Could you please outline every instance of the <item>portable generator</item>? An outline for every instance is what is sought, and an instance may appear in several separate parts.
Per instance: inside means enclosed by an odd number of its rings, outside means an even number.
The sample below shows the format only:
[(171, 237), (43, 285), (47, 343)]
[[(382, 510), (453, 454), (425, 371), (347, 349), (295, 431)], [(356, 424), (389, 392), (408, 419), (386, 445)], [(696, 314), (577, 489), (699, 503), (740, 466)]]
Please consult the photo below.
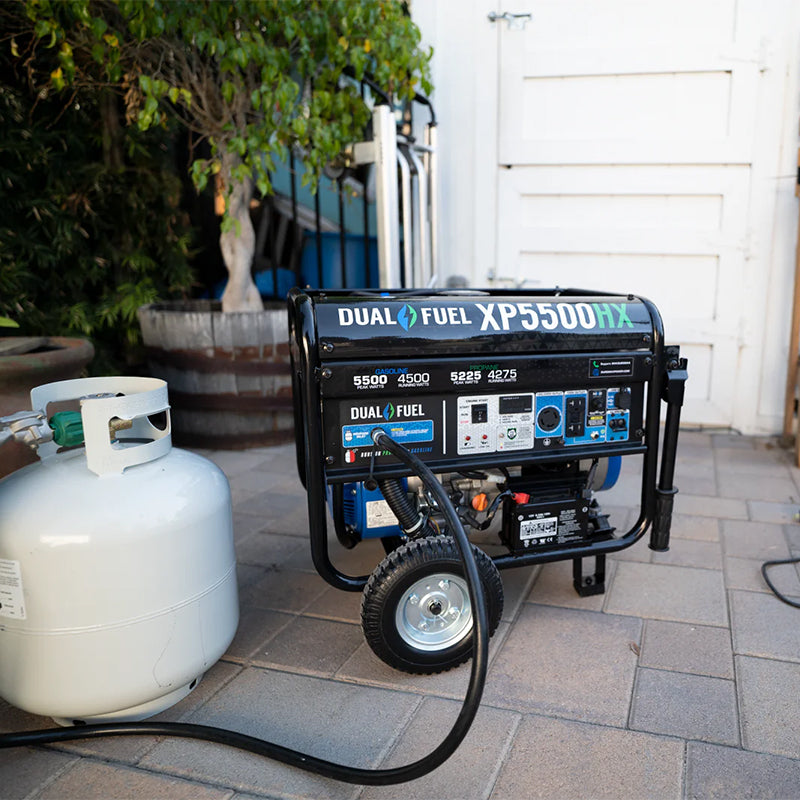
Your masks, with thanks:
[[(673, 475), (687, 364), (675, 346), (665, 346), (660, 312), (646, 298), (570, 289), (528, 291), (497, 290), (333, 292), (293, 290), (288, 299), (298, 473), (307, 491), (311, 550), (315, 568), (328, 583), (343, 590), (362, 591), (362, 625), (368, 645), (388, 665), (411, 672), (439, 672), (461, 663), (471, 655), (473, 621), (466, 584), (443, 507), (395, 451), (398, 443), (438, 476), (463, 526), (502, 551), (491, 556), (473, 545), (493, 633), (502, 613), (503, 591), (498, 569), (572, 559), (574, 588), (582, 595), (604, 592), (606, 555), (635, 544), (649, 529), (651, 549), (668, 550), (674, 493)], [(597, 503), (595, 491), (613, 485), (625, 455), (642, 456), (640, 514), (630, 530), (618, 531)], [(387, 554), (369, 576), (346, 575), (331, 562), (327, 530), (328, 509), (338, 541), (348, 548), (367, 538), (380, 538)], [(660, 474), (657, 479), (661, 403), (667, 406)]]

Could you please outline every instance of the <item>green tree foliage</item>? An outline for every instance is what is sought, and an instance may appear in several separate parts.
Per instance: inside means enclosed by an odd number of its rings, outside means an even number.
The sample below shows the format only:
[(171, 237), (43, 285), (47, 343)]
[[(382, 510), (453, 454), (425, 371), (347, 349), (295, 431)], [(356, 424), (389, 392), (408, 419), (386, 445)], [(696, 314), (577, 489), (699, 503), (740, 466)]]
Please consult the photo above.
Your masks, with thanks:
[(180, 209), (181, 184), (174, 170), (167, 137), (161, 129), (145, 134), (135, 128), (125, 129), (122, 104), (117, 97), (99, 84), (77, 86), (68, 94), (55, 94), (30, 82), (37, 72), (52, 73), (59, 68), (58, 56), (51, 49), (35, 47), (36, 38), (20, 3), (6, 3), (0, 9), (3, 36), (0, 40), (0, 194), (3, 212), (0, 216), (0, 315), (18, 322), (20, 333), (88, 336), (98, 351), (91, 370), (99, 374), (125, 370), (138, 359), (139, 330), (135, 312), (140, 304), (175, 295), (184, 295), (193, 281), (187, 258), (190, 237), (188, 223)]
[(53, 89), (67, 89), (86, 82), (117, 87), (124, 91), (128, 118), (144, 131), (174, 118), (211, 145), (211, 157), (193, 161), (190, 175), (201, 190), (215, 174), (228, 195), (228, 212), (223, 223), (222, 248), (231, 277), (249, 272), (253, 247), (226, 245), (225, 235), (240, 234), (249, 221), (246, 211), (253, 182), (262, 195), (271, 191), (269, 173), (291, 151), (299, 154), (306, 167), (305, 180), (315, 184), (324, 165), (341, 158), (347, 145), (363, 138), (370, 111), (361, 94), (358, 82), (367, 75), (396, 100), (412, 97), (418, 88), (429, 93), (429, 53), (420, 48), (420, 34), (397, 0), (68, 0), (25, 0), (25, 7), (41, 45), (57, 55), (57, 64), (43, 76)]

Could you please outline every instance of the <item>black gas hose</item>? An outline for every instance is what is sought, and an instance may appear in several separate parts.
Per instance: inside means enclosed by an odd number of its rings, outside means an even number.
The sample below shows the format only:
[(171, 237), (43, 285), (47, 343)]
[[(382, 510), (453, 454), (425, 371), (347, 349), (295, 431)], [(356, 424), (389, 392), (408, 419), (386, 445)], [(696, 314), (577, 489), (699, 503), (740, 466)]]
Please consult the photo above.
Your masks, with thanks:
[(127, 722), (90, 724), (78, 727), (45, 729), (37, 731), (0, 734), (0, 749), (56, 743), (109, 736), (162, 735), (203, 740), (242, 749), (326, 777), (353, 784), (368, 785), (392, 785), (422, 777), (437, 768), (453, 754), (465, 737), (478, 710), (484, 686), (488, 662), (488, 618), (482, 585), (468, 538), (442, 486), (428, 467), (418, 458), (380, 429), (376, 429), (371, 433), (375, 444), (392, 453), (422, 480), (429, 492), (435, 496), (451, 530), (461, 556), (473, 610), (474, 632), (473, 657), (469, 684), (461, 710), (450, 731), (438, 747), (426, 756), (410, 764), (395, 768), (375, 769), (346, 766), (292, 750), (283, 746), (237, 732), (216, 727), (186, 723), (156, 722)]
[(800, 608), (800, 602), (796, 601), (779, 591), (768, 575), (768, 569), (774, 566), (796, 564), (800, 563), (800, 557), (787, 559), (766, 561), (761, 566), (761, 571), (763, 579), (774, 594), (780, 601), (788, 605), (796, 608)]
[(413, 538), (418, 538), (435, 533), (424, 515), (419, 512), (408, 496), (401, 481), (395, 477), (376, 481), (387, 504), (398, 520), (401, 529), (406, 536)]

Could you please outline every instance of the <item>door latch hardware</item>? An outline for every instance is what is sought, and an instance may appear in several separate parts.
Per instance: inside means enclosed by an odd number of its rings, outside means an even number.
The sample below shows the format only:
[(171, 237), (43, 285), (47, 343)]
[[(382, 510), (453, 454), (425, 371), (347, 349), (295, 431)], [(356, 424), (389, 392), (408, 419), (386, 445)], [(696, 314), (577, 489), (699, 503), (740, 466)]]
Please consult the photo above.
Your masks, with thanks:
[(510, 30), (523, 30), (527, 22), (532, 19), (532, 13), (517, 13), (505, 12), (501, 14), (493, 11), (488, 14), (488, 18), (490, 22), (496, 22), (502, 20), (506, 21)]

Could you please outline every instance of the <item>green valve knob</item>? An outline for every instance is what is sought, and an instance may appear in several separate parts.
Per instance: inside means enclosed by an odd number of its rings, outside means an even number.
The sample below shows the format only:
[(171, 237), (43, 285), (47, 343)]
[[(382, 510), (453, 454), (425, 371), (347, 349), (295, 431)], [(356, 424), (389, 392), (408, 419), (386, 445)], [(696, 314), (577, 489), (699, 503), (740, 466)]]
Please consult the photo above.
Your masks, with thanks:
[(63, 447), (73, 447), (83, 443), (84, 437), (81, 413), (77, 411), (64, 411), (55, 413), (50, 419), (49, 423), (54, 433), (54, 439), (57, 444)]

